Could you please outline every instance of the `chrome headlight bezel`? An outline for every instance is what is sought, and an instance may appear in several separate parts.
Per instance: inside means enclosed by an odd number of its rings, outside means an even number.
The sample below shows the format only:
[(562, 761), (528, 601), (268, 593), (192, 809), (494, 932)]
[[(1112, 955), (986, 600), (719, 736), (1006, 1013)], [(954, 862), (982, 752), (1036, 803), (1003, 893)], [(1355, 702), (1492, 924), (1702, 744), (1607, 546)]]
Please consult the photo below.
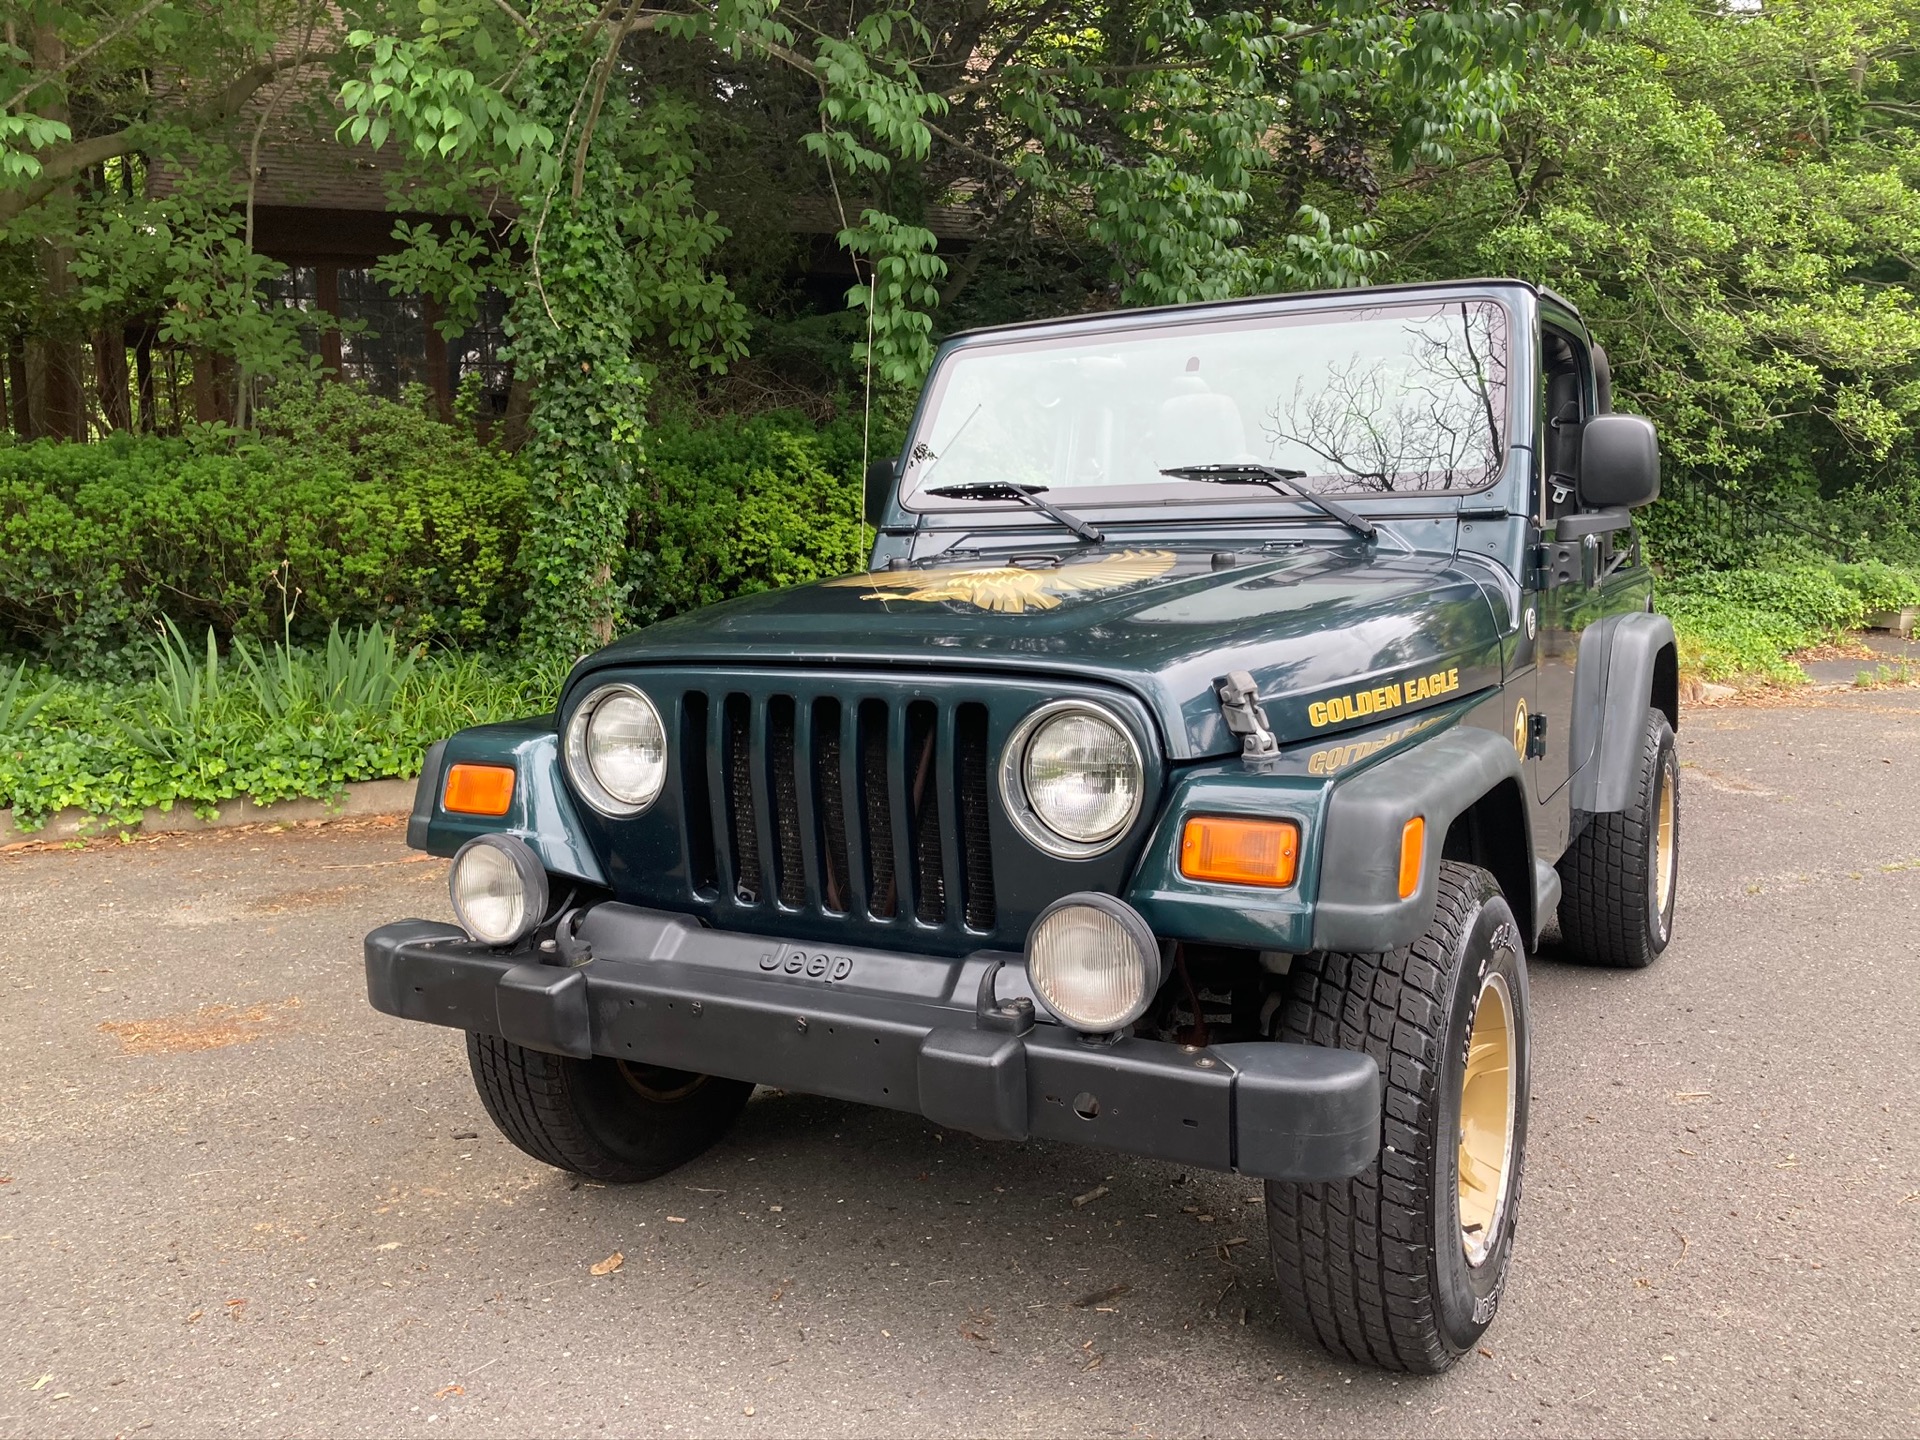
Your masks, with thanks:
[[(598, 686), (575, 708), (567, 724), (562, 744), (564, 763), (568, 776), (578, 793), (594, 809), (609, 817), (628, 818), (649, 810), (663, 792), (670, 761), (671, 739), (657, 706), (639, 687), (623, 681)], [(641, 704), (650, 714), (661, 735), (661, 763), (653, 784), (637, 799), (614, 794), (596, 772), (592, 757), (592, 724), (606, 703), (616, 698), (628, 698)]]
[[(1075, 699), (1050, 702), (1029, 713), (1016, 727), (1001, 754), (1000, 781), (1002, 799), (1017, 828), (1036, 847), (1061, 859), (1089, 859), (1109, 851), (1131, 831), (1144, 805), (1146, 781), (1144, 757), (1133, 728), (1110, 708), (1093, 701)], [(1028, 783), (1028, 759), (1034, 744), (1048, 726), (1070, 715), (1087, 716), (1111, 728), (1125, 743), (1134, 777), (1134, 795), (1124, 815), (1097, 835), (1082, 837), (1067, 836), (1050, 824), (1033, 804)]]

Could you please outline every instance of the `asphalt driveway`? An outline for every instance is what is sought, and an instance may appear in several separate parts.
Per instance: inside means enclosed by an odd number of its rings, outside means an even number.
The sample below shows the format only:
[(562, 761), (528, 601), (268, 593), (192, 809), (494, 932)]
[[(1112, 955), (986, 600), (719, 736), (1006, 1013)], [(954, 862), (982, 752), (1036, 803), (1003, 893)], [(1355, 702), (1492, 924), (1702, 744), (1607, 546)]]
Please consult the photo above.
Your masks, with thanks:
[(1625, 976), (1536, 961), (1536, 1095), (1519, 1253), (1504, 1310), (1482, 1351), (1436, 1382), (1387, 1377), (1328, 1361), (1279, 1331), (1255, 1183), (1048, 1145), (996, 1146), (901, 1116), (764, 1091), (727, 1142), (685, 1170), (644, 1188), (598, 1188), (541, 1168), (497, 1137), (473, 1095), (458, 1035), (375, 1015), (363, 995), (359, 936), (390, 917), (447, 914), (443, 864), (405, 851), (397, 822), (224, 833), (0, 858), (0, 1434), (320, 1434), (1835, 1435), (1920, 1433), (1920, 691), (1847, 694), (1812, 707), (1701, 710), (1683, 726), (1685, 861), (1675, 945), (1652, 971)]

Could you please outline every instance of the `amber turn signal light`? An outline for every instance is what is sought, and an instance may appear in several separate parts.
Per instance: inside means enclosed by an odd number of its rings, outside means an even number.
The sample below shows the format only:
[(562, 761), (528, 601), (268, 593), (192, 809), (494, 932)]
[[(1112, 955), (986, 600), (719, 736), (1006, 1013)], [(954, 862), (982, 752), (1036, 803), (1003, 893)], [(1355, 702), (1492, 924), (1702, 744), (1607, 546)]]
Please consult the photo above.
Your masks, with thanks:
[(1406, 822), (1402, 832), (1399, 863), (1399, 895), (1402, 900), (1412, 897), (1419, 888), (1424, 866), (1425, 818), (1417, 816)]
[(1180, 867), (1182, 875), (1189, 879), (1276, 888), (1288, 886), (1294, 882), (1299, 851), (1300, 829), (1294, 822), (1216, 817), (1192, 817), (1186, 822), (1182, 837)]
[(442, 805), (447, 812), (494, 817), (504, 816), (510, 808), (515, 784), (515, 770), (510, 767), (478, 764), (458, 763), (449, 768), (443, 790)]

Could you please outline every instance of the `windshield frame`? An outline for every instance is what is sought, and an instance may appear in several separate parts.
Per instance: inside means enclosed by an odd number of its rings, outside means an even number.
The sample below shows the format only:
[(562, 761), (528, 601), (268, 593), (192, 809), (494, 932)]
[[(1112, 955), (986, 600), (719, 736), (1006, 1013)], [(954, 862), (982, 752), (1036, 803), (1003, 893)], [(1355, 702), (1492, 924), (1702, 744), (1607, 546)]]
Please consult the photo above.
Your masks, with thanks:
[[(919, 399), (903, 449), (894, 503), (909, 515), (948, 517), (1002, 508), (932, 496), (921, 485), (915, 451), (930, 444), (930, 423), (954, 374), (956, 361), (985, 349), (1009, 347), (1028, 352), (1180, 331), (1283, 328), (1291, 324), (1335, 324), (1342, 315), (1368, 319), (1390, 311), (1433, 311), (1461, 304), (1495, 306), (1505, 326), (1506, 377), (1501, 383), (1500, 445), (1481, 484), (1401, 490), (1306, 487), (1319, 494), (1363, 505), (1381, 501), (1398, 511), (1418, 503), (1451, 502), (1490, 491), (1503, 482), (1515, 451), (1531, 449), (1518, 427), (1524, 384), (1516, 382), (1515, 369), (1524, 357), (1522, 327), (1532, 322), (1514, 298), (1490, 287), (1465, 286), (1383, 292), (1377, 299), (1359, 299), (1365, 291), (1291, 299), (1286, 297), (1141, 311), (1117, 311), (961, 335), (943, 345)], [(1057, 487), (1043, 491), (1052, 501), (1078, 512), (1183, 508), (1245, 511), (1250, 500), (1249, 487), (1167, 479), (1164, 483)], [(1259, 493), (1288, 506), (1311, 504), (1262, 489)], [(941, 483), (936, 463), (932, 483)]]

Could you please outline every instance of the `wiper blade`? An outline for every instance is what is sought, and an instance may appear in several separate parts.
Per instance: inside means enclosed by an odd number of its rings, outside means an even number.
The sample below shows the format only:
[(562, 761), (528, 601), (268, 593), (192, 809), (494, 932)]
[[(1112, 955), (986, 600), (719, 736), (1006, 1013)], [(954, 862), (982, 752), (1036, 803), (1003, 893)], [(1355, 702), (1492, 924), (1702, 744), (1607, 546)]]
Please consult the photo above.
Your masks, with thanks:
[(1007, 482), (970, 482), (928, 489), (926, 493), (939, 497), (982, 501), (1011, 500), (1038, 511), (1067, 528), (1081, 540), (1090, 543), (1101, 543), (1104, 539), (1104, 533), (1084, 520), (1037, 497), (1049, 487), (1030, 485), (1018, 485)]
[(1163, 475), (1194, 481), (1224, 484), (1266, 485), (1278, 492), (1311, 504), (1364, 538), (1375, 539), (1379, 531), (1372, 522), (1340, 503), (1293, 482), (1305, 476), (1306, 472), (1254, 463), (1229, 463), (1177, 467), (1161, 470)]

